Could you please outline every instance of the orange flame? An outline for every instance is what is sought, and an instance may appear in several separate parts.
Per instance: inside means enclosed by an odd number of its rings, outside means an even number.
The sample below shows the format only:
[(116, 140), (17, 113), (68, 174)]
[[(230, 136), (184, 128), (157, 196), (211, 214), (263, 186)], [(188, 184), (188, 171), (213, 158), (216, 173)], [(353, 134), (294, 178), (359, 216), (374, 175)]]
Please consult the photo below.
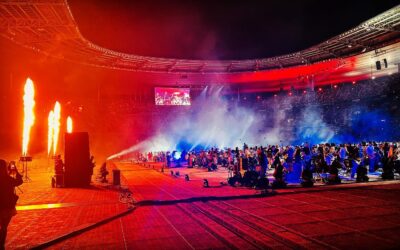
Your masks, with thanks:
[(73, 126), (72, 119), (69, 115), (67, 118), (67, 133), (72, 133), (73, 130)]
[(33, 126), (35, 119), (34, 109), (35, 103), (34, 96), (35, 92), (33, 83), (31, 79), (27, 78), (24, 89), (23, 104), (24, 102), (24, 117), (22, 145), (22, 155), (25, 156), (27, 155), (30, 136), (30, 131), (32, 126)]
[(53, 129), (53, 154), (56, 155), (57, 151), (58, 140), (59, 136), (60, 128), (60, 122), (61, 110), (60, 103), (57, 101), (55, 104), (54, 110)]
[(50, 153), (53, 141), (54, 125), (53, 127), (54, 121), (54, 113), (52, 109), (49, 113), (48, 120), (48, 155), (50, 155)]

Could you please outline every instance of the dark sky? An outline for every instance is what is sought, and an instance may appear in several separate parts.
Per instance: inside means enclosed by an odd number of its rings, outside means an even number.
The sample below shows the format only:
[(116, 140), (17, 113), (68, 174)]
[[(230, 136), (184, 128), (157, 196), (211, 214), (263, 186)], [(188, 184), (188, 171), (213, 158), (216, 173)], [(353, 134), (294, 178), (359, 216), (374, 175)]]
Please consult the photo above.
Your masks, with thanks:
[(223, 0), (205, 1), (175, 0), (144, 0), (140, 1), (114, 0), (68, 0), (72, 13), (83, 35), (90, 40), (101, 46), (123, 52), (151, 56), (193, 59), (242, 59), (268, 57), (294, 52), (307, 48), (354, 27), (366, 20), (398, 4), (398, 0), (342, 1), (310, 0)]

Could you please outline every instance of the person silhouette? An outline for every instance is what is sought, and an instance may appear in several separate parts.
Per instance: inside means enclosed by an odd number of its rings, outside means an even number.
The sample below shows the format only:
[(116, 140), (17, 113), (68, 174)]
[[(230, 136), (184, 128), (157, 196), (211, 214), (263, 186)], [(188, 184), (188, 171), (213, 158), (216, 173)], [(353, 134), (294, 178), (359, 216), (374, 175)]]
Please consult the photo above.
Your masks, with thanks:
[(18, 197), (15, 193), (15, 187), (20, 185), (23, 183), (22, 176), (15, 167), (15, 178), (11, 177), (8, 173), (7, 164), (5, 160), (0, 159), (0, 228), (0, 250), (5, 250), (5, 244), (7, 233), (7, 229), (12, 217), (12, 216), (16, 215), (16, 209), (15, 207)]

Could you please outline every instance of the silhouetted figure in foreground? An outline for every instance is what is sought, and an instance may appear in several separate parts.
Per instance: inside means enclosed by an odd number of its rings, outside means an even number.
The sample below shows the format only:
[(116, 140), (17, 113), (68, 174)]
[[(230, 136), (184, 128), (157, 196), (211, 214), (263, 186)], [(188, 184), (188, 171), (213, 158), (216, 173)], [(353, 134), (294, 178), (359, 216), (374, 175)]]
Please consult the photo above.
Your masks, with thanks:
[(12, 217), (17, 213), (15, 207), (18, 197), (15, 193), (15, 187), (21, 185), (23, 182), (21, 174), (20, 175), (16, 167), (15, 170), (15, 178), (8, 175), (7, 170), (7, 165), (6, 161), (0, 159), (0, 228), (0, 250), (5, 249), (5, 242), (7, 234), (7, 228), (10, 222)]

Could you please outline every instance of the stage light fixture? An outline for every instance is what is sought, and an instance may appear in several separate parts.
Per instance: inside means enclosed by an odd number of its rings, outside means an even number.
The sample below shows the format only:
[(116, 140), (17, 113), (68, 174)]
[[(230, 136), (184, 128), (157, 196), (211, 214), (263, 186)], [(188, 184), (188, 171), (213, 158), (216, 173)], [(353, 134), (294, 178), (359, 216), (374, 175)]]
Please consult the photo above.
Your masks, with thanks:
[(209, 183), (207, 179), (204, 179), (203, 182), (203, 187), (208, 188), (209, 187)]
[(175, 160), (179, 160), (181, 157), (181, 155), (182, 153), (178, 151), (176, 151), (173, 156)]

